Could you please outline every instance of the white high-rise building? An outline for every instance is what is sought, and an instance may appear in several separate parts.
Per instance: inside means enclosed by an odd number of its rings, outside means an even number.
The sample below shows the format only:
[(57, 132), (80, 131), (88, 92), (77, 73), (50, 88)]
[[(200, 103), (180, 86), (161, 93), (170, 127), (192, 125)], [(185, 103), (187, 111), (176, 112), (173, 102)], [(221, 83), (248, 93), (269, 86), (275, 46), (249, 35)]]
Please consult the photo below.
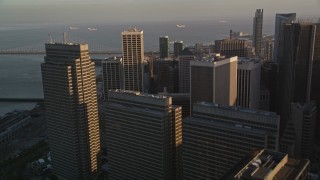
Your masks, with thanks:
[(123, 69), (123, 80), (124, 86), (122, 87), (126, 90), (137, 91), (143, 92), (143, 77), (144, 69), (143, 71), (144, 51), (144, 44), (143, 31), (136, 28), (132, 28), (122, 32), (122, 43), (123, 61), (122, 65)]

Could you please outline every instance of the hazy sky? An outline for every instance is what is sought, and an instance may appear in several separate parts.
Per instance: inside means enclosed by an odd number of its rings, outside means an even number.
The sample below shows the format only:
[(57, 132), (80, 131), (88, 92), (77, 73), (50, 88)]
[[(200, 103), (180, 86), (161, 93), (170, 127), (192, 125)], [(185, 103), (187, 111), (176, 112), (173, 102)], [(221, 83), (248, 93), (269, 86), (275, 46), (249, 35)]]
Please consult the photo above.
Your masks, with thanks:
[(102, 22), (155, 21), (170, 21), (207, 20), (211, 19), (216, 20), (225, 20), (247, 18), (251, 19), (254, 15), (255, 9), (264, 8), (264, 18), (274, 19), (275, 13), (283, 13), (296, 12), (299, 18), (311, 18), (320, 17), (320, 0), (0, 0), (0, 27), (1, 23), (42, 22), (72, 23), (91, 22), (95, 23)]

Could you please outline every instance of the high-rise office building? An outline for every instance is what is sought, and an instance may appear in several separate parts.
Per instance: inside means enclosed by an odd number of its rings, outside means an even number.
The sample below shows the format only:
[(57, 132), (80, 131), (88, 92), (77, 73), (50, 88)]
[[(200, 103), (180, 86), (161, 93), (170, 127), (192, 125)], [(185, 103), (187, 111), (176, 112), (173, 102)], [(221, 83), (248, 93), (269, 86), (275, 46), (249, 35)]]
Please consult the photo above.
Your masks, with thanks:
[(257, 9), (255, 13), (255, 17), (253, 19), (253, 45), (255, 48), (255, 52), (257, 56), (261, 56), (261, 51), (262, 39), (263, 21), (263, 9)]
[(162, 58), (168, 58), (169, 56), (169, 37), (167, 36), (161, 36), (159, 39), (159, 57)]
[(260, 59), (255, 59), (239, 58), (238, 60), (237, 81), (237, 105), (242, 107), (244, 108), (255, 109), (259, 109), (260, 107), (260, 83), (261, 67), (261, 63)]
[(291, 156), (287, 154), (279, 152), (268, 150), (262, 149), (264, 150), (258, 150), (254, 151), (251, 155), (246, 156), (238, 163), (221, 179), (226, 180), (259, 180), (257, 179), (274, 180), (278, 179), (285, 180), (309, 180), (308, 174), (310, 170), (310, 162), (309, 160)]
[(182, 93), (189, 93), (190, 91), (190, 62), (195, 60), (195, 56), (194, 55), (189, 49), (185, 48), (181, 53), (179, 56), (179, 92)]
[(41, 66), (42, 72), (43, 85), (48, 131), (49, 143), (52, 161), (53, 171), (60, 177), (68, 179), (91, 179), (98, 170), (98, 156), (100, 149), (99, 126), (96, 88), (95, 69), (94, 63), (90, 59), (88, 52), (88, 44), (71, 44), (51, 43), (45, 45), (46, 50), (46, 54), (44, 62)]
[(294, 126), (295, 142), (292, 151), (293, 149), (293, 155), (298, 156), (303, 158), (312, 159), (313, 151), (314, 141), (316, 126), (316, 118), (317, 108), (315, 104), (316, 103), (310, 102), (308, 103), (292, 103), (291, 112), (292, 110), (292, 119)]
[(232, 106), (236, 105), (237, 93), (237, 57), (226, 58), (217, 56), (217, 57), (199, 60), (190, 62), (190, 70), (191, 72), (190, 76), (191, 80), (190, 83), (191, 107), (194, 103), (203, 101), (208, 102), (220, 104)]
[(178, 84), (178, 82), (175, 82), (176, 78), (175, 75), (177, 75), (175, 72), (178, 67), (178, 61), (175, 61), (171, 59), (168, 59), (164, 60), (157, 60), (153, 62), (153, 72), (157, 87), (154, 89), (157, 89), (157, 92), (164, 92), (164, 88), (167, 93), (173, 93), (175, 84)]
[(101, 66), (102, 64), (102, 72), (103, 82), (104, 92), (105, 100), (108, 96), (108, 91), (110, 90), (121, 89), (122, 77), (122, 68), (121, 63), (122, 59), (115, 59), (109, 58), (109, 59), (102, 61)]
[(278, 150), (279, 128), (279, 116), (271, 112), (259, 111), (232, 107), (209, 103), (201, 103), (193, 104), (193, 114), (189, 117), (183, 119), (183, 177), (186, 179), (219, 179), (242, 158), (254, 149), (263, 148), (274, 150)]
[(174, 44), (174, 57), (178, 57), (181, 53), (182, 52), (184, 47), (183, 42), (184, 41), (175, 41)]
[(247, 40), (243, 40), (233, 38), (231, 39), (216, 40), (215, 43), (215, 52), (227, 57), (231, 57), (235, 56), (242, 57), (248, 57), (248, 52), (249, 44)]
[(264, 41), (263, 39), (262, 45), (262, 49), (263, 49), (262, 53), (262, 57), (264, 61), (271, 62), (273, 59), (274, 42), (274, 40), (272, 39), (265, 39)]
[(136, 28), (132, 28), (122, 32), (122, 44), (123, 60), (122, 64), (123, 72), (123, 82), (124, 86), (123, 87), (125, 90), (140, 91), (142, 92), (144, 87), (144, 73), (143, 69), (144, 53), (144, 42), (143, 31), (139, 30)]
[(284, 42), (283, 46), (280, 46), (279, 53), (279, 60), (278, 83), (278, 107), (277, 109), (278, 113), (281, 117), (281, 127), (282, 133), (287, 123), (291, 118), (291, 103), (301, 102), (303, 103), (310, 102), (310, 100), (315, 100), (319, 102), (320, 98), (320, 87), (319, 83), (320, 77), (320, 52), (316, 49), (320, 49), (320, 24), (304, 23), (293, 23), (284, 25)]
[(181, 176), (181, 154), (181, 107), (176, 107), (172, 106), (172, 98), (167, 96), (157, 95), (142, 94), (138, 92), (117, 90), (112, 90), (107, 94), (109, 95), (106, 108), (107, 130), (108, 163), (110, 168), (110, 179), (173, 179), (178, 176)]
[(288, 14), (276, 14), (275, 21), (275, 26), (274, 43), (273, 58), (273, 62), (278, 63), (278, 52), (281, 46), (283, 46), (284, 42), (284, 25), (288, 23), (290, 23), (296, 20), (296, 13), (290, 13)]
[(270, 62), (263, 62), (261, 66), (261, 80), (260, 84), (261, 88), (260, 87), (262, 94), (261, 92), (262, 97), (264, 93), (263, 92), (263, 91), (267, 91), (266, 94), (269, 98), (267, 99), (269, 99), (267, 103), (268, 104), (267, 109), (263, 109), (262, 107), (264, 106), (264, 105), (260, 107), (262, 110), (266, 110), (274, 112), (276, 112), (277, 101), (277, 78), (278, 80), (277, 74), (278, 70), (278, 66), (276, 63)]

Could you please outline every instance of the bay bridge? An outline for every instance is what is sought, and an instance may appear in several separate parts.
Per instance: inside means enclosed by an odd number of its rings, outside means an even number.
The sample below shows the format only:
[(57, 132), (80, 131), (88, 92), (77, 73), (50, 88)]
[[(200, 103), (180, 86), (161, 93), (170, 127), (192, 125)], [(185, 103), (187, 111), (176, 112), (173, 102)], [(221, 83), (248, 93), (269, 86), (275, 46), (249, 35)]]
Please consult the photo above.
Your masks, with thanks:
[[(112, 47), (98, 43), (95, 41), (90, 40), (90, 37), (86, 40), (81, 39), (78, 37), (72, 36), (68, 36), (69, 42), (82, 44), (85, 43), (89, 45), (89, 54), (93, 55), (95, 54), (100, 55), (98, 54), (109, 55), (118, 55), (122, 54), (122, 50), (120, 47), (114, 48), (116, 47)], [(0, 49), (0, 55), (41, 55), (45, 54), (45, 44), (49, 42), (42, 41), (44, 42), (33, 42), (28, 45), (17, 45), (17, 47), (12, 48)], [(158, 45), (157, 44), (149, 45), (145, 44), (145, 48), (150, 49), (154, 49), (158, 47)], [(52, 42), (52, 39), (50, 35), (50, 42)]]
[[(45, 43), (41, 43), (41, 44), (32, 45), (14, 48), (4, 49), (0, 49), (0, 55), (40, 55), (45, 54)], [(111, 48), (103, 45), (97, 44), (89, 44), (89, 53), (92, 54), (105, 54), (109, 55), (116, 54), (122, 54), (122, 52), (121, 48)]]

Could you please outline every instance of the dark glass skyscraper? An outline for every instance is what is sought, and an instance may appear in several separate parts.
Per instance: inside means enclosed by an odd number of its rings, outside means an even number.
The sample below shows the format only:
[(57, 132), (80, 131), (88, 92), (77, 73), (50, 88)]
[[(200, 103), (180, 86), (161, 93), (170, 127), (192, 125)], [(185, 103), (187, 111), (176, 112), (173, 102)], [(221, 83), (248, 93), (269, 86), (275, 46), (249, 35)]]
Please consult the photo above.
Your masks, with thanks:
[(174, 43), (174, 56), (177, 57), (180, 55), (183, 49), (183, 41), (177, 41), (175, 42)]
[(280, 47), (283, 46), (284, 36), (284, 25), (287, 23), (291, 23), (291, 22), (296, 20), (296, 13), (291, 13), (287, 14), (276, 14), (275, 23), (275, 28), (274, 43), (273, 60), (273, 62), (278, 63), (278, 56), (279, 52), (278, 52)]
[(161, 36), (159, 39), (159, 54), (160, 58), (168, 58), (169, 56), (169, 37), (167, 36)]
[(261, 52), (262, 38), (263, 20), (263, 9), (257, 9), (255, 13), (255, 17), (253, 19), (253, 45), (255, 48), (255, 52), (257, 56), (261, 56)]
[(284, 25), (284, 44), (279, 49), (279, 70), (278, 79), (279, 77), (278, 88), (278, 112), (281, 117), (281, 131), (286, 126), (291, 114), (291, 103), (302, 102), (309, 102), (310, 99), (319, 101), (320, 97), (320, 87), (319, 83), (320, 75), (320, 29), (320, 24), (304, 23), (294, 23)]

